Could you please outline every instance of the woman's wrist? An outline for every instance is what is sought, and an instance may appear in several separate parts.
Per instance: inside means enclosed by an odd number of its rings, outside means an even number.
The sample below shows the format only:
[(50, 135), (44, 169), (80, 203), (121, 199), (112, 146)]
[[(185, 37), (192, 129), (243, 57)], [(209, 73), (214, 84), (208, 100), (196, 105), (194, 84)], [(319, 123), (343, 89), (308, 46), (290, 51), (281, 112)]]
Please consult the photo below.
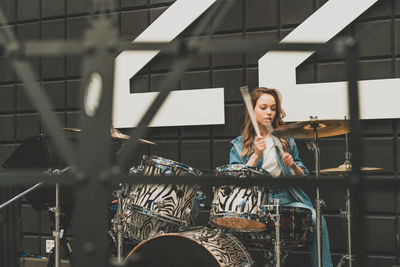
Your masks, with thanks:
[(253, 154), (248, 161), (246, 165), (251, 167), (255, 167), (260, 159), (262, 155), (259, 155), (255, 153), (253, 153)]

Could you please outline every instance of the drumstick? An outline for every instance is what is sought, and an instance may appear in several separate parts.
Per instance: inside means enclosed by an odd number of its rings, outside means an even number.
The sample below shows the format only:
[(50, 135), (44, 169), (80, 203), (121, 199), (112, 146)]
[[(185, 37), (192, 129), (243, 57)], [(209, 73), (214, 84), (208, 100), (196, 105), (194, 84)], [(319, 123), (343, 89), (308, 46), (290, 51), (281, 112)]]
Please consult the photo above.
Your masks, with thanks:
[(250, 95), (248, 91), (248, 86), (242, 86), (244, 87), (240, 87), (240, 90), (246, 107), (252, 123), (256, 133), (256, 135), (261, 137), (261, 134), (259, 129), (258, 124), (256, 121), (254, 113), (254, 109), (252, 104)]

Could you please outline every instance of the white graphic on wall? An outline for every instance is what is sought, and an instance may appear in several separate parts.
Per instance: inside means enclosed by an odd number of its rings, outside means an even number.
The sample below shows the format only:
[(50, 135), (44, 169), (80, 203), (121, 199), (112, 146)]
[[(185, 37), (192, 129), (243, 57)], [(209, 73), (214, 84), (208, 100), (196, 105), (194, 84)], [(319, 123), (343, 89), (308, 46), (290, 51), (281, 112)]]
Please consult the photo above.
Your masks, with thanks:
[[(296, 121), (307, 120), (311, 116), (317, 116), (321, 119), (341, 119), (348, 115), (348, 109), (347, 82), (338, 82), (307, 84), (296, 84), (296, 67), (306, 60), (314, 52), (301, 52), (269, 51), (259, 61), (259, 86), (278, 88), (283, 96), (283, 104), (288, 115), (286, 121)], [(314, 42), (325, 43), (330, 40), (378, 0), (330, 0), (302, 23), (280, 42)], [(400, 79), (381, 79), (377, 80), (359, 81), (360, 111), (360, 118), (367, 119), (400, 118), (400, 109), (397, 104), (400, 97)]]
[[(191, 125), (224, 124), (224, 95), (223, 88), (208, 88), (210, 89), (172, 91), (150, 123), (150, 126), (174, 126)], [(115, 60), (114, 92), (113, 111), (113, 120), (115, 128), (124, 128), (136, 126), (153, 100), (157, 96), (158, 92), (140, 93), (130, 94), (129, 81), (132, 77), (155, 57), (161, 51), (124, 51)], [(164, 12), (143, 32), (133, 42), (170, 42), (186, 29), (190, 24), (210, 7), (217, 0), (178, 0), (173, 4)]]

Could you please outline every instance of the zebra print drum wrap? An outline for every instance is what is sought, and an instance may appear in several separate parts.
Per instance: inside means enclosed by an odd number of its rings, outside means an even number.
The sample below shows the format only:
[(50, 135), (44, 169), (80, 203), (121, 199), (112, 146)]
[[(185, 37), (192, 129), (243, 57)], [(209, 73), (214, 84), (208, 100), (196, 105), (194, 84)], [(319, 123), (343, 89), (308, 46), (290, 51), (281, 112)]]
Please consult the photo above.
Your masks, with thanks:
[[(252, 266), (254, 262), (251, 256), (242, 243), (233, 235), (228, 233), (224, 233), (220, 230), (203, 227), (202, 228), (175, 233), (163, 234), (149, 239), (143, 242), (134, 248), (127, 257), (126, 261), (130, 258), (135, 256), (135, 253), (140, 253), (143, 257), (143, 251), (147, 249), (151, 243), (157, 243), (161, 244), (162, 239), (173, 238), (175, 242), (184, 239), (189, 240), (205, 249), (210, 254), (211, 254), (218, 266)], [(182, 257), (181, 252), (173, 249), (172, 250), (169, 257)], [(158, 247), (161, 249), (169, 249), (166, 247)], [(154, 251), (154, 255), (157, 255), (157, 251)], [(195, 254), (195, 251), (191, 252)]]
[[(227, 186), (213, 188), (213, 200), (210, 219), (211, 224), (218, 227), (222, 227), (227, 229), (241, 231), (261, 231), (266, 229), (265, 219), (262, 216), (262, 211), (258, 208), (267, 204), (268, 196), (266, 188), (257, 186), (249, 187)], [(233, 164), (231, 165), (227, 165), (217, 168), (217, 175), (228, 175), (240, 178), (249, 178), (253, 176), (268, 175), (268, 172), (262, 169), (253, 168), (240, 164)]]

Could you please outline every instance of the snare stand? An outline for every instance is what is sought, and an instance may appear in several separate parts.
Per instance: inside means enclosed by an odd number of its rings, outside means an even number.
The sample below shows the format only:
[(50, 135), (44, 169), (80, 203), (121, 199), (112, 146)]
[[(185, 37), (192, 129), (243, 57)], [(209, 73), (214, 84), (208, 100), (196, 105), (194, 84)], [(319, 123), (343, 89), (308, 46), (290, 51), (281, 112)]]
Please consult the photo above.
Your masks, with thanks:
[(117, 240), (116, 244), (117, 248), (117, 261), (120, 265), (122, 262), (123, 245), (122, 234), (122, 226), (121, 222), (122, 218), (121, 219), (122, 211), (122, 199), (121, 195), (122, 195), (121, 189), (120, 189), (116, 191), (116, 196), (118, 200), (117, 209), (116, 215), (115, 216), (112, 221), (113, 225), (114, 224), (117, 231)]

